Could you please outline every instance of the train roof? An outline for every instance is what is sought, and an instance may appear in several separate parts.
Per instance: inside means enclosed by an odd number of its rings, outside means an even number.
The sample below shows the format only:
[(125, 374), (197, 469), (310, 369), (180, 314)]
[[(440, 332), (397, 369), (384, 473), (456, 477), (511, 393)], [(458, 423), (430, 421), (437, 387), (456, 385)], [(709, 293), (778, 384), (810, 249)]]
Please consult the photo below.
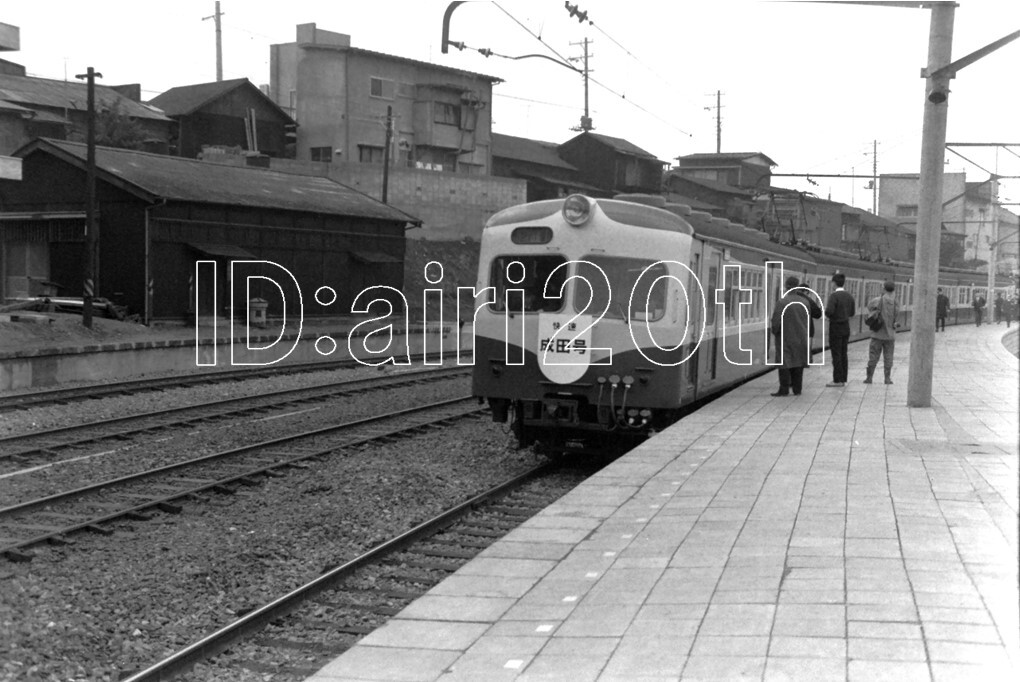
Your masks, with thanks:
[[(633, 202), (611, 199), (587, 197), (592, 203), (597, 205), (608, 218), (615, 221), (644, 228), (670, 231), (690, 235), (693, 231), (690, 223), (678, 215), (664, 209)], [(557, 198), (513, 206), (496, 213), (485, 224), (485, 229), (509, 224), (536, 221), (556, 214), (561, 210), (566, 198)]]

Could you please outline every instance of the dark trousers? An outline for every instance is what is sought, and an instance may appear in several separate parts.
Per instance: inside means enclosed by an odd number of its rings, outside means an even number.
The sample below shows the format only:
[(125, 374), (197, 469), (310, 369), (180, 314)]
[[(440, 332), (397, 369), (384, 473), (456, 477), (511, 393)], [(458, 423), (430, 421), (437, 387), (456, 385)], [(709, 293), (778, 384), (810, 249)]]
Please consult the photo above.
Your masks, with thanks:
[(983, 312), (981, 308), (975, 308), (975, 320), (976, 326), (981, 326), (982, 320)]
[(867, 368), (867, 376), (871, 378), (880, 358), (884, 360), (884, 370), (886, 378), (890, 376), (893, 365), (893, 360), (895, 345), (895, 339), (890, 339), (886, 340), (873, 338), (870, 340), (869, 353), (869, 358)]
[(848, 375), (848, 344), (849, 336), (845, 335), (838, 335), (830, 334), (829, 340), (833, 366), (832, 370), (834, 383), (846, 383)]
[(936, 331), (938, 331), (940, 326), (942, 331), (945, 331), (945, 327), (946, 317), (936, 317)]
[(804, 367), (781, 368), (778, 371), (780, 383), (779, 393), (784, 394), (788, 393), (792, 390), (793, 394), (798, 395), (801, 393)]

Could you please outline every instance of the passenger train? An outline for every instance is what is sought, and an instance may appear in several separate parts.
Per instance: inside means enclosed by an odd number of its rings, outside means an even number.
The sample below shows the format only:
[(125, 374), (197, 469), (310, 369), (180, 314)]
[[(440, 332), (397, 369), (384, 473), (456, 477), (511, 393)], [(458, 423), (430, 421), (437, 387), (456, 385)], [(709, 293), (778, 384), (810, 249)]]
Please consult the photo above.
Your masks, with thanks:
[[(909, 329), (913, 294), (913, 265), (866, 262), (841, 253), (816, 251), (772, 241), (766, 233), (647, 195), (623, 195), (609, 200), (577, 195), (525, 204), (499, 211), (486, 222), (481, 239), (477, 291), (488, 290), (488, 302), (475, 314), (473, 394), (489, 403), (495, 421), (510, 423), (521, 446), (536, 443), (551, 452), (598, 449), (608, 443), (631, 443), (673, 423), (687, 406), (773, 368), (767, 362), (771, 342), (767, 323), (786, 277), (794, 274), (824, 302), (831, 290), (831, 274), (843, 272), (857, 305), (850, 341), (867, 336), (863, 321), (867, 301), (880, 294), (884, 280), (894, 280), (901, 312), (900, 329)], [(969, 320), (971, 297), (985, 277), (982, 273), (942, 269), (939, 282), (951, 301), (950, 323)], [(825, 334), (820, 328), (813, 336), (813, 350), (822, 350)]]

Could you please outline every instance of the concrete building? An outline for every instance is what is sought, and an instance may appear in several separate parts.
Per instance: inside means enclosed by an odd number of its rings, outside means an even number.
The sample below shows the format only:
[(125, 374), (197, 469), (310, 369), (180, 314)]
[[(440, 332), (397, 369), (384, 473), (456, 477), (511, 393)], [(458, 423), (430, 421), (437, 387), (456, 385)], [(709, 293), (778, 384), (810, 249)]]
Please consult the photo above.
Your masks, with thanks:
[(270, 46), (270, 97), (298, 122), (296, 159), (323, 162), (340, 161), (382, 165), (385, 154), (387, 110), (393, 110), (389, 157), (394, 167), (483, 175), (491, 173), (492, 86), (499, 78), (353, 47), (349, 35), (318, 29), (314, 23), (298, 25), (295, 42)]
[[(996, 259), (999, 272), (1011, 272), (1016, 270), (1020, 246), (1017, 242), (1020, 219), (1002, 206), (992, 204), (992, 179), (981, 182), (968, 182), (965, 173), (945, 173), (943, 183), (943, 213), (940, 261), (943, 265), (972, 265), (980, 267), (989, 262), (991, 246), (997, 247)], [(917, 230), (918, 199), (920, 192), (919, 174), (884, 174), (880, 176), (879, 195), (879, 215), (907, 227)]]

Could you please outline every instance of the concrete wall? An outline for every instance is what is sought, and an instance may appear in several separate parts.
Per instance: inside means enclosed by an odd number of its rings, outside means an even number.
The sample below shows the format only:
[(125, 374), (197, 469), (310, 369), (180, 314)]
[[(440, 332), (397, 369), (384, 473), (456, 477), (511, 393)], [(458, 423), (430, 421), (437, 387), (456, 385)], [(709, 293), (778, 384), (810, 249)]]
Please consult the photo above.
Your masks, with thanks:
[[(455, 241), (467, 238), (478, 240), (484, 223), (490, 216), (502, 209), (527, 201), (527, 182), (521, 179), (398, 168), (391, 168), (389, 175), (388, 203), (424, 221), (423, 229), (410, 229), (406, 235), (412, 239)], [(381, 200), (383, 168), (379, 165), (344, 162), (318, 163), (272, 158), (270, 162), (270, 170), (301, 174), (325, 176)], [(235, 165), (246, 165), (244, 157), (226, 154), (206, 155), (205, 161)]]
[[(210, 339), (200, 340), (197, 356), (195, 340), (173, 340), (98, 345), (74, 349), (46, 349), (0, 355), (0, 392), (21, 391), (56, 386), (73, 381), (116, 381), (163, 372), (195, 373), (231, 370), (231, 346), (226, 340), (214, 345)], [(394, 351), (409, 348), (411, 355), (422, 352), (427, 342), (430, 352), (437, 349), (441, 339), (444, 354), (451, 357), (456, 351), (456, 334), (450, 324), (440, 328), (411, 327), (411, 335), (395, 335)], [(280, 365), (321, 361), (326, 362), (350, 358), (346, 341), (348, 332), (325, 333), (337, 342), (336, 351), (325, 357), (316, 352), (314, 338), (303, 338), (294, 346), (294, 350)], [(263, 361), (266, 353), (252, 353), (246, 346), (258, 347), (270, 344), (276, 337), (253, 337), (247, 345), (242, 337), (235, 339), (233, 345), (235, 362)], [(281, 349), (293, 344), (294, 335), (286, 335), (281, 343)], [(471, 338), (464, 338), (460, 348), (470, 348)], [(355, 356), (365, 357), (354, 342)], [(211, 363), (215, 360), (216, 366), (199, 367), (198, 363)]]
[[(484, 222), (497, 211), (526, 201), (526, 180), (410, 169), (392, 168), (389, 174), (388, 203), (423, 220), (423, 229), (410, 230), (407, 234), (408, 238), (450, 241), (465, 238), (479, 240)], [(382, 198), (382, 167), (369, 164), (331, 164), (330, 178), (377, 198)]]

